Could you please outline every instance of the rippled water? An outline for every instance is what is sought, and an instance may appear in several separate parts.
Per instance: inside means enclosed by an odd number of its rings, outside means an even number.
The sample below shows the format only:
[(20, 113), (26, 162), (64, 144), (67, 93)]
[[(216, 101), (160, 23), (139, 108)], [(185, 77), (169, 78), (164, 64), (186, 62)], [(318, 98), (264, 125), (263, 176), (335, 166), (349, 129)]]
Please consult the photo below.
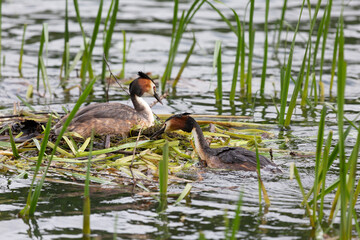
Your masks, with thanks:
[[(241, 190), (243, 194), (240, 239), (309, 239), (312, 233), (308, 218), (300, 205), (302, 197), (295, 180), (289, 180), (289, 164), (295, 162), (300, 172), (305, 189), (309, 189), (313, 182), (314, 157), (303, 157), (277, 156), (274, 161), (284, 169), (284, 174), (279, 176), (265, 175), (264, 179), (271, 201), (271, 208), (259, 210), (256, 175), (239, 172), (205, 172), (203, 181), (193, 183), (191, 199), (177, 206), (171, 204), (176, 201), (172, 198), (165, 213), (157, 213), (157, 203), (153, 198), (134, 195), (127, 189), (92, 188), (91, 200), (92, 210), (91, 221), (92, 235), (111, 240), (114, 232), (121, 239), (197, 239), (201, 230), (208, 239), (221, 239), (224, 235), (224, 215), (226, 210), (231, 219)], [(206, 5), (197, 13), (182, 41), (173, 74), (176, 74), (192, 42), (192, 31), (196, 33), (197, 45), (179, 84), (176, 94), (171, 94), (163, 106), (155, 105), (154, 113), (176, 113), (184, 111), (200, 114), (248, 115), (253, 116), (255, 122), (276, 123), (276, 111), (272, 99), (275, 93), (279, 95), (280, 68), (289, 52), (289, 48), (300, 9), (300, 1), (289, 1), (285, 19), (292, 27), (286, 35), (286, 28), (281, 38), (288, 46), (281, 45), (278, 55), (274, 55), (273, 39), (277, 37), (277, 23), (280, 17), (283, 0), (271, 0), (269, 20), (269, 54), (266, 92), (268, 96), (262, 103), (258, 98), (254, 105), (237, 97), (234, 107), (229, 105), (228, 98), (235, 56), (236, 38), (219, 16)], [(75, 88), (68, 95), (58, 86), (63, 44), (64, 18), (64, 1), (3, 1), (2, 36), (2, 54), (5, 58), (0, 85), (0, 107), (3, 113), (9, 113), (18, 94), (24, 98), (28, 84), (36, 84), (37, 57), (42, 24), (48, 22), (50, 35), (46, 64), (54, 96), (47, 95), (43, 97), (35, 95), (32, 103), (37, 110), (61, 110), (61, 106), (71, 107), (77, 100), (78, 92)], [(82, 202), (83, 186), (47, 182), (34, 219), (26, 222), (16, 216), (26, 202), (29, 180), (14, 179), (9, 183), (11, 176), (0, 175), (0, 235), (2, 239), (66, 239), (82, 237)], [(134, 76), (138, 70), (162, 75), (167, 60), (173, 5), (171, 1), (121, 1), (119, 13), (109, 60), (113, 69), (120, 69), (122, 60), (122, 30), (126, 30), (127, 38), (133, 40), (126, 66), (126, 76)], [(360, 1), (350, 1), (345, 8), (345, 57), (348, 63), (345, 113), (351, 119), (359, 112), (360, 44)], [(291, 131), (282, 132), (275, 127), (271, 130), (281, 139), (285, 138), (289, 141), (284, 145), (282, 141), (268, 143), (266, 147), (281, 148), (311, 152), (315, 152), (318, 112), (296, 110)], [(263, 30), (265, 1), (256, 1), (254, 25), (256, 32), (253, 64), (254, 92), (259, 89), (262, 64), (264, 35)], [(222, 109), (216, 108), (213, 91), (216, 87), (216, 79), (212, 67), (214, 43), (221, 39), (223, 48), (223, 73), (225, 94)], [(328, 96), (333, 46), (341, 1), (334, 1), (331, 28), (328, 36), (323, 79)], [(297, 41), (293, 63), (293, 77), (297, 74), (302, 60), (309, 23), (308, 11), (304, 8), (304, 15)], [(98, 7), (98, 1), (81, 1), (80, 9), (85, 30), (90, 36)], [(73, 7), (70, 0), (70, 52), (73, 59), (82, 43), (82, 38)], [(27, 26), (23, 68), (24, 79), (20, 79), (17, 70), (23, 27), (26, 22)], [(98, 74), (101, 68), (102, 40), (100, 34), (94, 53), (94, 68)], [(248, 19), (243, 15), (248, 1), (230, 0), (225, 3), (237, 10), (241, 19)], [(126, 96), (117, 89), (111, 89), (111, 99), (130, 104)], [(103, 87), (98, 83), (92, 101), (104, 101)], [(336, 115), (328, 114), (326, 130), (336, 130)], [(337, 166), (330, 170), (328, 183), (337, 179)], [(71, 76), (71, 86), (79, 83), (75, 71)], [(233, 20), (230, 10), (223, 6), (217, 5)], [(172, 186), (171, 191), (180, 191), (184, 186)], [(348, 143), (352, 144), (356, 134), (352, 132)], [(326, 199), (328, 213), (332, 195)], [(191, 2), (185, 0), (180, 7), (185, 8)]]

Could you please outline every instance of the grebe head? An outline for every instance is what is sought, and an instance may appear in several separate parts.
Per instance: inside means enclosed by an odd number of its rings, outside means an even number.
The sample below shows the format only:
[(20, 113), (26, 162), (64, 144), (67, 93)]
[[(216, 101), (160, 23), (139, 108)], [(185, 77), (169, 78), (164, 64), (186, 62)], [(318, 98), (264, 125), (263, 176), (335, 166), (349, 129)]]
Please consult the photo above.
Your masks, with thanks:
[(195, 120), (191, 117), (190, 118), (190, 113), (183, 113), (181, 114), (177, 114), (172, 116), (165, 120), (164, 126), (151, 137), (156, 137), (165, 132), (173, 131), (178, 130), (182, 130), (186, 132), (191, 132), (194, 127)]
[(148, 94), (155, 97), (162, 105), (162, 102), (160, 98), (156, 92), (156, 87), (154, 82), (149, 76), (144, 73), (140, 71), (139, 70), (138, 75), (140, 76), (130, 83), (130, 87), (129, 88), (130, 94), (132, 94), (136, 95), (140, 97), (144, 95), (144, 94)]

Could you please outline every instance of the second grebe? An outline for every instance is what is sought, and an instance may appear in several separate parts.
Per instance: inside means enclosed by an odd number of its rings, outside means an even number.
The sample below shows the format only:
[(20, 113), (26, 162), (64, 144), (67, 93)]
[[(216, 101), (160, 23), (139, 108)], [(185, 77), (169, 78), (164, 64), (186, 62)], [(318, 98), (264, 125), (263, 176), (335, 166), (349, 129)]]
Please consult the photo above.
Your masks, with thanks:
[[(119, 103), (97, 103), (81, 108), (75, 115), (67, 129), (70, 132), (75, 132), (86, 138), (90, 136), (93, 128), (95, 134), (100, 135), (121, 135), (125, 138), (127, 136), (133, 126), (137, 125), (145, 127), (153, 126), (154, 122), (154, 117), (151, 109), (147, 102), (144, 101), (141, 97), (146, 93), (147, 93), (153, 96), (162, 104), (161, 100), (156, 92), (156, 87), (153, 80), (143, 72), (138, 72), (139, 77), (132, 81), (129, 88), (130, 96), (132, 102), (135, 108)], [(59, 134), (63, 124), (67, 118), (66, 114), (55, 126), (55, 133)]]
[[(153, 137), (157, 136), (166, 131), (173, 131), (181, 129), (186, 132), (191, 132), (194, 138), (196, 150), (201, 160), (206, 161), (208, 167), (212, 168), (229, 169), (235, 170), (256, 171), (257, 167), (256, 153), (241, 147), (233, 147), (211, 148), (209, 146), (198, 123), (193, 118), (189, 116), (189, 113), (185, 113), (181, 114), (177, 114), (170, 117), (165, 121), (164, 127), (154, 134)], [(261, 155), (259, 155), (260, 165), (261, 168), (266, 168), (273, 172), (282, 172), (272, 161)]]

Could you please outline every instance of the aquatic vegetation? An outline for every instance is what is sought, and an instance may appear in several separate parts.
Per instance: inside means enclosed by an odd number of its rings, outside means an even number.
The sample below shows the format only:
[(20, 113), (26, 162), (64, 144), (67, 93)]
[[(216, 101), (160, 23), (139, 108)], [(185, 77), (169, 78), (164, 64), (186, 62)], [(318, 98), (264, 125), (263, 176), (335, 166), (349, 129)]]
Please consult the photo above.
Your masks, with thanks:
[[(232, 38), (230, 47), (226, 39), (215, 39), (213, 68), (217, 78), (217, 87), (212, 99), (224, 113), (254, 115), (254, 109), (259, 106), (259, 101), (268, 100), (264, 93), (269, 84), (269, 75), (275, 75), (273, 103), (274, 115), (271, 122), (280, 124), (281, 132), (277, 138), (278, 129), (275, 125), (233, 121), (228, 118), (239, 120), (239, 116), (196, 116), (211, 147), (242, 146), (255, 152), (283, 158), (291, 154), (303, 159), (306, 154), (310, 166), (308, 171), (314, 175), (314, 181), (303, 185), (298, 166), (293, 166), (292, 170), (303, 198), (302, 202), (315, 236), (321, 238), (324, 234), (339, 235), (341, 239), (350, 239), (356, 234), (360, 236), (356, 204), (360, 190), (357, 173), (357, 158), (360, 146), (360, 133), (356, 120), (345, 117), (345, 88), (348, 69), (344, 54), (345, 44), (343, 11), (335, 30), (336, 18), (333, 13), (332, 0), (323, 3), (319, 0), (313, 5), (304, 0), (297, 8), (290, 10), (299, 12), (298, 19), (290, 23), (285, 18), (288, 8), (287, 0), (283, 0), (278, 26), (270, 26), (275, 20), (271, 16), (269, 20), (270, 0), (264, 7), (264, 25), (259, 28), (254, 15), (256, 8), (255, 1), (251, 0), (242, 14), (229, 6), (223, 11), (214, 2), (197, 0), (180, 7), (179, 2), (175, 0), (171, 25), (170, 45), (166, 66), (160, 81), (163, 92), (170, 79), (179, 47), (188, 26), (204, 3), (216, 14), (228, 29), (222, 28), (224, 32), (229, 31)], [(49, 42), (49, 31), (46, 21), (38, 37), (39, 50), (37, 57), (36, 93), (30, 84), (26, 96), (16, 95), (22, 104), (32, 110), (31, 114), (14, 111), (15, 117), (1, 118), (0, 134), (8, 134), (9, 138), (5, 141), (0, 141), (0, 166), (2, 171), (14, 173), (12, 179), (21, 178), (30, 174), (32, 179), (26, 204), (20, 214), (26, 218), (34, 215), (43, 185), (47, 181), (70, 184), (77, 180), (79, 185), (84, 185), (83, 233), (86, 238), (90, 233), (90, 185), (105, 185), (152, 197), (159, 201), (159, 215), (165, 216), (168, 204), (179, 205), (184, 198), (188, 200), (198, 189), (192, 189), (194, 181), (201, 181), (201, 174), (194, 164), (197, 158), (188, 134), (179, 132), (159, 140), (150, 140), (149, 136), (158, 129), (134, 129), (127, 139), (112, 138), (111, 148), (103, 148), (103, 138), (78, 139), (76, 135), (65, 134), (66, 124), (58, 139), (51, 132), (51, 127), (60, 116), (56, 113), (36, 114), (32, 94), (38, 93), (41, 88), (44, 93), (39, 95), (52, 95), (46, 65), (47, 46)], [(110, 58), (113, 35), (120, 32), (115, 27), (120, 9), (118, 0), (112, 0), (107, 15), (103, 16), (103, 0), (99, 2), (96, 16), (91, 17), (92, 35), (88, 37), (83, 25), (88, 23), (80, 15), (81, 4), (74, 0), (76, 19), (80, 27), (83, 46), (76, 50), (74, 55), (70, 54), (70, 42), (68, 1), (65, 0), (64, 47), (62, 54), (61, 85), (68, 93), (73, 87), (65, 89), (71, 74), (81, 62), (80, 76), (83, 94), (70, 114), (75, 114), (76, 110), (94, 90), (93, 85), (100, 77), (105, 91), (104, 99), (108, 100), (106, 85), (106, 60), (94, 62), (102, 66), (98, 73), (93, 67), (93, 54), (98, 36), (102, 34), (103, 43), (100, 47), (105, 58)], [(316, 153), (303, 153), (281, 148), (298, 137), (287, 130), (299, 119), (293, 118), (299, 110), (307, 122), (307, 114), (311, 114), (315, 122), (319, 121), (317, 136), (310, 136), (311, 141), (316, 138)], [(202, 47), (195, 29), (188, 49), (182, 51), (187, 54), (172, 84), (174, 92), (196, 46)], [(225, 218), (225, 238), (234, 240), (239, 229), (241, 197), (237, 204), (232, 226)], [(15, 121), (19, 123), (34, 121), (40, 133), (20, 143), (16, 141), (28, 134), (13, 128)], [(121, 30), (123, 42), (120, 78), (126, 78), (125, 66), (132, 40), (126, 39), (135, 32)], [(266, 179), (258, 167), (257, 177), (258, 189), (257, 195), (260, 208), (263, 200), (268, 207), (271, 199), (265, 188)], [(265, 38), (262, 55), (254, 51), (255, 31), (259, 32), (263, 30)], [(22, 73), (26, 26), (24, 24), (18, 69), (21, 78)], [(337, 128), (327, 132), (326, 117), (336, 114)], [(335, 79), (337, 83), (336, 109), (332, 104), (333, 99), (326, 99), (327, 86), (331, 97)], [(274, 64), (274, 59), (278, 60), (279, 75), (274, 74), (266, 67)], [(255, 95), (256, 80), (260, 80), (260, 100)], [(0, 35), (0, 74), (4, 61), (2, 57)], [(264, 106), (261, 122), (269, 118)], [(340, 178), (329, 180), (329, 169), (333, 178), (338, 173)], [(273, 46), (269, 43), (268, 34), (274, 38)], [(302, 16), (308, 6), (308, 20)], [(229, 63), (231, 68), (228, 80), (225, 71), (229, 69)], [(334, 45), (330, 40), (330, 34), (335, 36)], [(283, 38), (285, 31), (292, 39)], [(226, 104), (227, 96), (230, 103), (230, 111)], [(99, 34), (102, 22), (105, 30)], [(327, 204), (330, 198), (332, 205), (330, 210)], [(280, 96), (276, 95), (280, 85)], [(297, 54), (298, 45), (302, 52)], [(356, 137), (350, 135), (356, 130)], [(205, 239), (205, 235), (200, 235), (200, 239)], [(332, 53), (332, 59), (326, 57)], [(163, 119), (169, 116), (159, 115)], [(192, 176), (183, 176), (184, 172)], [(301, 28), (304, 23), (308, 28)], [(305, 137), (301, 141), (309, 140)]]

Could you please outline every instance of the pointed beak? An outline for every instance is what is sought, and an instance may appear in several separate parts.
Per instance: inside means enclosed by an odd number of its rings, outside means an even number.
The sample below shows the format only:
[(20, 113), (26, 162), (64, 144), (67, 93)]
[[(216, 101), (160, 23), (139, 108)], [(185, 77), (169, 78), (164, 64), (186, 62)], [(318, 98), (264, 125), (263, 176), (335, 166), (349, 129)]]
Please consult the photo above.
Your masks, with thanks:
[(150, 138), (151, 139), (158, 137), (160, 135), (165, 132), (166, 125), (164, 125), (161, 129), (154, 133)]
[(154, 96), (158, 101), (159, 103), (163, 104), (158, 94), (157, 94), (155, 91)]

